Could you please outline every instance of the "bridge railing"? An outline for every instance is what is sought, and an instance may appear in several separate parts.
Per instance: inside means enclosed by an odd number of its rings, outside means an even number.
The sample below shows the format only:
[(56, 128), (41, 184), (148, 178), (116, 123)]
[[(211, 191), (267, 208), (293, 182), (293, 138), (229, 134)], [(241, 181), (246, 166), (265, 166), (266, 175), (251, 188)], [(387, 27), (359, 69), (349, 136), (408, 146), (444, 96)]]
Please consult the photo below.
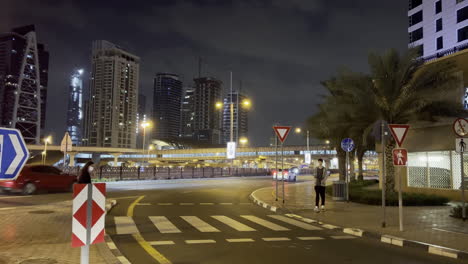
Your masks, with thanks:
[[(173, 168), (165, 167), (117, 167), (101, 166), (96, 169), (95, 177), (104, 180), (150, 180), (173, 179), (211, 178), (220, 177), (251, 176), (262, 176), (271, 175), (271, 169), (253, 168), (228, 168), (206, 167), (202, 168), (184, 167)], [(79, 167), (66, 167), (61, 169), (66, 173), (75, 175), (79, 175)]]

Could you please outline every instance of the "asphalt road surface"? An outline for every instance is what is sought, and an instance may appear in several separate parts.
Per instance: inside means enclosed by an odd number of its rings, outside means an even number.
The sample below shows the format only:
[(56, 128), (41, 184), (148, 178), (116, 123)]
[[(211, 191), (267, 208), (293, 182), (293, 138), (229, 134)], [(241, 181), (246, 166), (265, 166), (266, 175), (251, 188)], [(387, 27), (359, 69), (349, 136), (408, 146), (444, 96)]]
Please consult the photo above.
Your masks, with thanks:
[(134, 264), (167, 263), (179, 264), (258, 263), (380, 263), (459, 263), (454, 260), (429, 254), (409, 248), (401, 248), (366, 239), (347, 235), (342, 232), (324, 229), (316, 225), (295, 221), (281, 214), (276, 214), (251, 203), (248, 197), (253, 190), (273, 184), (270, 178), (229, 178), (216, 180), (192, 180), (169, 183), (151, 183), (132, 185), (122, 185), (109, 189), (109, 197), (117, 197), (119, 203), (106, 218), (106, 232), (110, 235), (120, 251)]

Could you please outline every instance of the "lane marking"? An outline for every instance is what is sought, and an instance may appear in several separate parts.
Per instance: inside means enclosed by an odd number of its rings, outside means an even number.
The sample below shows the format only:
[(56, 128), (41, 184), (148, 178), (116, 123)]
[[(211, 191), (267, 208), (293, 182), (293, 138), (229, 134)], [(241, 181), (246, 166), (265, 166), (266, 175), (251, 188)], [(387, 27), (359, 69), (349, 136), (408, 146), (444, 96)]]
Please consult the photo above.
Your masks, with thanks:
[(166, 206), (173, 205), (173, 203), (158, 203), (159, 206)]
[(182, 216), (180, 217), (199, 231), (202, 232), (219, 232), (221, 231), (207, 223), (196, 216)]
[(153, 246), (168, 245), (172, 245), (176, 244), (172, 241), (152, 241), (148, 242), (148, 243)]
[(119, 234), (132, 234), (139, 233), (139, 231), (132, 217), (124, 216), (115, 216), (114, 218), (116, 229), (116, 233)]
[(268, 221), (252, 215), (242, 215), (240, 216), (248, 220), (265, 227), (275, 231), (287, 231), (291, 229), (289, 229), (284, 227), (276, 224), (272, 222)]
[(272, 237), (268, 238), (263, 238), (261, 239), (267, 242), (282, 241), (289, 241), (292, 239), (285, 237)]
[(233, 203), (220, 203), (220, 205), (233, 205)]
[(340, 227), (334, 225), (328, 224), (324, 224), (321, 226), (327, 229), (336, 229)]
[(161, 233), (181, 233), (181, 231), (174, 225), (164, 216), (149, 216), (149, 218), (160, 232)]
[[(170, 261), (146, 241), (144, 239), (139, 232), (138, 234), (133, 234), (133, 236), (140, 246), (154, 259), (161, 264), (172, 264), (172, 262)], [(129, 207), (127, 211), (127, 216), (129, 217), (133, 217), (134, 208), (137, 203), (145, 197), (141, 196), (135, 200)]]
[(254, 242), (254, 240), (249, 238), (245, 238), (241, 239), (226, 239), (227, 242), (234, 243), (249, 242)]
[(133, 202), (132, 202), (127, 211), (127, 216), (129, 217), (133, 217), (134, 211), (134, 209), (137, 203), (138, 203), (146, 196), (141, 196), (138, 198)]
[(200, 205), (214, 205), (214, 203), (200, 203)]
[(136, 205), (149, 206), (152, 204), (150, 203), (139, 203)]
[(468, 235), (468, 233), (464, 232), (460, 232), (448, 230), (437, 228), (432, 228), (433, 230), (445, 232), (460, 234), (464, 235)]
[(117, 258), (120, 262), (122, 264), (131, 264), (126, 257), (122, 256), (118, 256)]
[(180, 205), (194, 205), (194, 203), (180, 203)]
[(216, 242), (217, 241), (208, 239), (206, 240), (186, 240), (184, 241), (188, 244), (201, 244), (216, 243)]
[(301, 228), (307, 230), (321, 230), (323, 229), (318, 227), (293, 219), (289, 218), (285, 216), (279, 215), (267, 215), (270, 217), (275, 219)]
[(211, 217), (229, 226), (238, 231), (244, 232), (255, 231), (257, 231), (256, 230), (248, 226), (233, 219), (226, 216), (216, 215)]
[(331, 238), (336, 239), (354, 239), (358, 237), (355, 236), (345, 235), (342, 235), (338, 236), (331, 236)]
[(0, 199), (9, 199), (22, 198), (31, 197), (31, 195), (28, 195), (24, 196), (4, 196), (0, 197)]
[(306, 241), (313, 240), (322, 240), (325, 238), (319, 237), (296, 237), (300, 240)]
[(0, 208), (0, 212), (1, 210), (5, 210), (16, 209), (20, 207), (7, 207), (5, 208)]
[(139, 233), (137, 234), (133, 234), (133, 236), (142, 248), (152, 257), (161, 264), (173, 264), (154, 248), (151, 244), (144, 240), (144, 238)]
[(108, 242), (106, 243), (110, 250), (111, 249), (112, 250), (117, 249), (116, 245), (115, 244), (111, 242)]

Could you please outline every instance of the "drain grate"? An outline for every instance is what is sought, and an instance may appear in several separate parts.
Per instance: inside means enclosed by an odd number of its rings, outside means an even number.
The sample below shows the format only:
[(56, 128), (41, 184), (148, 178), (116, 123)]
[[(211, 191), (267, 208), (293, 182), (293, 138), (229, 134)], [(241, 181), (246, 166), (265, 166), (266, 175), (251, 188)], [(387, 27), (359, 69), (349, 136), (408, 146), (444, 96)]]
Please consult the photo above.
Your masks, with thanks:
[(49, 214), (54, 213), (54, 211), (48, 210), (37, 210), (35, 211), (29, 211), (30, 214)]

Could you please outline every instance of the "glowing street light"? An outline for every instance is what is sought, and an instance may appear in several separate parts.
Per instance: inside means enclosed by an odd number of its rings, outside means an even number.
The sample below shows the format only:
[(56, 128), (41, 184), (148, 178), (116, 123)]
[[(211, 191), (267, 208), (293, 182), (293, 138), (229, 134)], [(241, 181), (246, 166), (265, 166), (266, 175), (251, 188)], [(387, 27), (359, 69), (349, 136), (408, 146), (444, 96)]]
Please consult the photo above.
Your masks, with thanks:
[(52, 138), (53, 137), (49, 136), (45, 138), (44, 139), (44, 151), (42, 152), (43, 160), (42, 162), (44, 166), (45, 165), (47, 154), (47, 144), (53, 143), (52, 142)]
[(245, 137), (241, 137), (239, 140), (240, 144), (244, 146), (248, 143), (248, 139)]
[(300, 127), (296, 127), (298, 128), (295, 128), (295, 133), (299, 133), (298, 134), (302, 132), (301, 128)]
[(150, 128), (152, 127), (152, 123), (148, 121), (144, 121), (146, 122), (141, 123), (141, 127), (143, 128), (143, 147), (142, 145), (143, 151), (144, 151), (146, 147), (145, 146), (146, 132), (146, 128)]
[(223, 103), (221, 102), (216, 102), (215, 106), (217, 110), (218, 109), (222, 109), (223, 105)]
[(250, 99), (244, 99), (242, 102), (242, 106), (247, 109), (251, 107), (252, 103)]
[(327, 144), (330, 144), (330, 141), (329, 140), (325, 140), (326, 145)]

